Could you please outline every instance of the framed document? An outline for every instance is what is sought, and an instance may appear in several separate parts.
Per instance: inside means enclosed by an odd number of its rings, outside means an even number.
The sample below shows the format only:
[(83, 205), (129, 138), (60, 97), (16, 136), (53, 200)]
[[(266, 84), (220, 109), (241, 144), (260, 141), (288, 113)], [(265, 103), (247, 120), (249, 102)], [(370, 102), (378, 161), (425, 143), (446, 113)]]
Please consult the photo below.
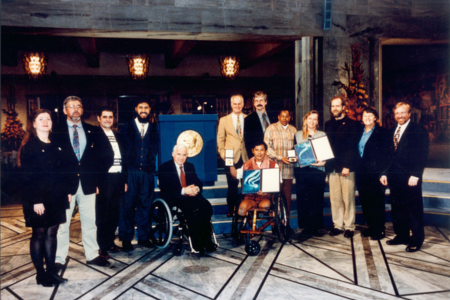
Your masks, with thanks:
[(297, 161), (297, 157), (296, 152), (295, 150), (289, 150), (287, 151), (288, 157), (289, 162), (295, 162)]
[(323, 136), (318, 138), (309, 140), (296, 145), (295, 144), (295, 149), (299, 161), (300, 167), (305, 167), (310, 165), (319, 161), (323, 161), (328, 160), (334, 158), (333, 152), (327, 136)]
[(229, 150), (230, 149), (225, 149), (225, 166), (233, 166), (234, 164), (234, 151), (233, 149)]
[(243, 194), (255, 194), (259, 191), (266, 193), (275, 193), (280, 191), (280, 168), (272, 168), (270, 169), (246, 170), (243, 171)]

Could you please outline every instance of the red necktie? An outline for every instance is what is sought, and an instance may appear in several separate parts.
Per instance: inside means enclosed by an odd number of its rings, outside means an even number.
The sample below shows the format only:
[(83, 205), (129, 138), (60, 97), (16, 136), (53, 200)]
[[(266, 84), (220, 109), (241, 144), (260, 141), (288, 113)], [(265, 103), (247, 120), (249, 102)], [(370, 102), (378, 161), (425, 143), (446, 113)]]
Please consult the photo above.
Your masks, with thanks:
[(184, 167), (180, 166), (180, 177), (181, 185), (183, 188), (186, 187), (186, 182), (185, 173), (183, 172), (183, 168)]

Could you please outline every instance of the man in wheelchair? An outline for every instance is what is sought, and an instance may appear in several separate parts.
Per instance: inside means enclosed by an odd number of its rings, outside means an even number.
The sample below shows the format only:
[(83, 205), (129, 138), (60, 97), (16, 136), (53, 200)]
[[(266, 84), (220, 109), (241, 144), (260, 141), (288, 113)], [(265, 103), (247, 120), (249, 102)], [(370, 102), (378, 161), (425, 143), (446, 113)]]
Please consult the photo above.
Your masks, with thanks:
[(185, 145), (175, 145), (172, 154), (173, 159), (162, 164), (159, 168), (159, 184), (161, 197), (168, 203), (170, 207), (176, 206), (181, 209), (186, 218), (187, 223), (194, 250), (201, 253), (208, 252), (212, 252), (216, 250), (216, 246), (211, 239), (211, 227), (210, 222), (212, 214), (212, 205), (202, 195), (202, 184), (196, 174), (194, 165), (186, 161), (187, 157), (187, 149)]
[[(278, 164), (270, 159), (266, 154), (267, 150), (267, 145), (264, 141), (259, 144), (254, 146), (252, 150), (253, 155), (255, 156), (250, 159), (239, 169), (230, 170), (231, 174), (237, 178), (237, 179), (241, 179), (243, 176), (243, 171), (250, 170), (273, 168), (278, 168)], [(247, 194), (241, 202), (238, 211), (238, 215), (243, 216), (247, 215), (248, 210), (256, 208), (269, 209), (271, 205), (270, 197), (271, 195), (258, 191), (258, 194)]]

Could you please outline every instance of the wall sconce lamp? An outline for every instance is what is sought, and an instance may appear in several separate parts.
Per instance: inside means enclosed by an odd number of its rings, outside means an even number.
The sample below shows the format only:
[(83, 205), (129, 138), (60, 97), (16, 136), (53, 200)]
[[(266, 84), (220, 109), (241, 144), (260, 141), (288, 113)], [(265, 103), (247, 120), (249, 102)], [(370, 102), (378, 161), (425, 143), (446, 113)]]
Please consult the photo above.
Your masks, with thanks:
[(30, 78), (37, 79), (41, 77), (46, 73), (48, 57), (43, 53), (39, 53), (24, 53), (22, 56), (24, 67), (25, 70), (29, 77)]
[(239, 57), (233, 56), (222, 56), (219, 61), (222, 75), (227, 79), (225, 80), (232, 80), (238, 75), (239, 71)]
[(127, 58), (128, 70), (133, 79), (145, 79), (148, 73), (149, 67), (149, 58), (147, 55), (143, 54), (138, 54), (140, 55), (129, 55)]

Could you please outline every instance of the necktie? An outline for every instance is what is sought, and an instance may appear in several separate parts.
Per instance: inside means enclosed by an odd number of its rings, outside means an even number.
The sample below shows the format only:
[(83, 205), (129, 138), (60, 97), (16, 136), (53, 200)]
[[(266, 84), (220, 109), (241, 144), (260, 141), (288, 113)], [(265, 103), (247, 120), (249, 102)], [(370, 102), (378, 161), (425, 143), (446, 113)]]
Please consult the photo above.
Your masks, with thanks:
[(73, 125), (74, 130), (73, 131), (73, 148), (78, 160), (79, 162), (80, 160), (80, 152), (79, 137), (77, 129), (77, 125)]
[(145, 132), (145, 127), (144, 123), (140, 123), (142, 124), (141, 132), (141, 136), (143, 139)]
[(238, 116), (237, 119), (236, 133), (240, 136), (242, 135), (241, 124), (240, 120), (240, 116)]
[(269, 125), (269, 122), (268, 122), (266, 113), (265, 113), (262, 115), (264, 127), (264, 132), (265, 130)]
[(183, 172), (183, 168), (184, 167), (180, 166), (180, 177), (181, 185), (183, 188), (186, 187), (186, 182), (185, 173)]
[(398, 126), (398, 128), (395, 134), (394, 135), (393, 142), (394, 140), (394, 150), (397, 150), (397, 148), (399, 141), (400, 134), (401, 130), (401, 126)]

